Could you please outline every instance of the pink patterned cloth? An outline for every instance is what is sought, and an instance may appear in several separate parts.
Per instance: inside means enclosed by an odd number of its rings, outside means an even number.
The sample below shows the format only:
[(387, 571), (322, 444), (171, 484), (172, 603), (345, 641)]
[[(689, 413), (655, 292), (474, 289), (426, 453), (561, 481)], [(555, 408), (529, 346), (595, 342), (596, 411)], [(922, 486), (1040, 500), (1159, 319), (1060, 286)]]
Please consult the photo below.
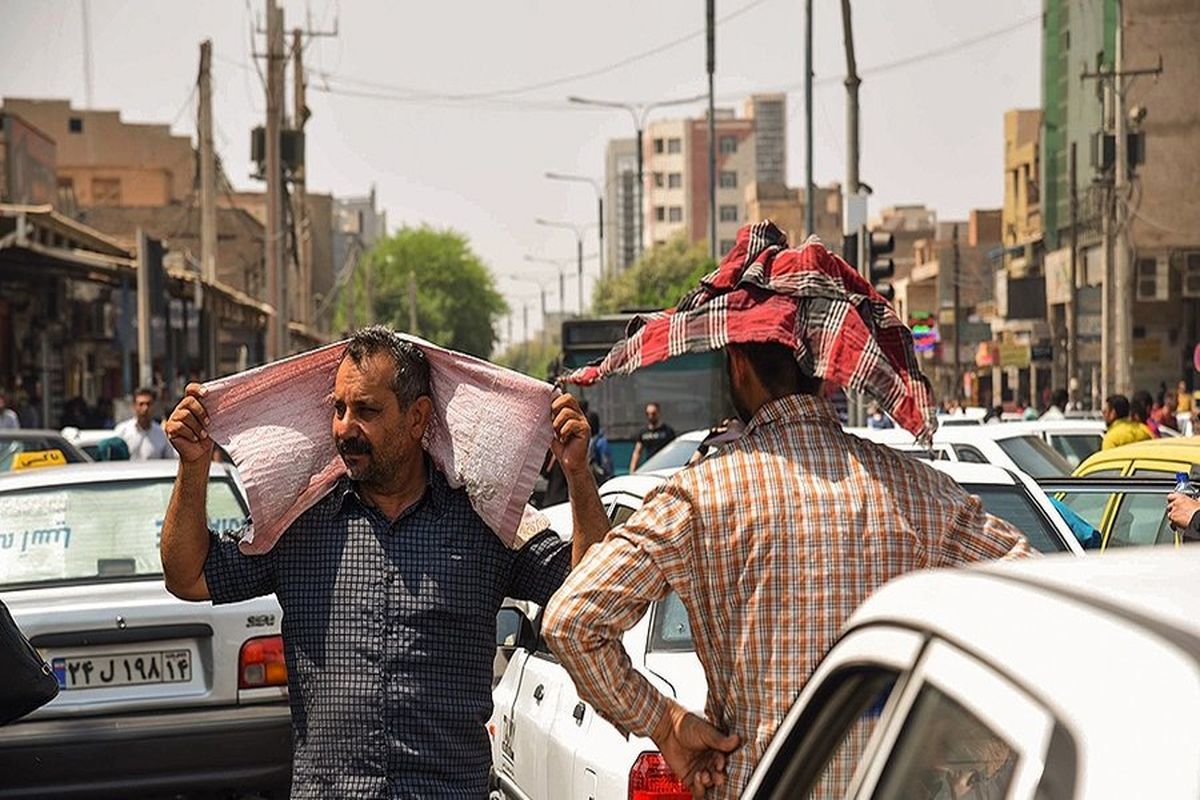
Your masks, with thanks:
[[(348, 343), (343, 341), (207, 383), (204, 403), (210, 417), (210, 436), (232, 457), (246, 491), (252, 522), (240, 546), (245, 554), (267, 553), (292, 522), (326, 495), (346, 470), (331, 436), (332, 394), (337, 370)], [(475, 511), (506, 545), (515, 549), (549, 525), (543, 515), (526, 505), (553, 435), (549, 409), (558, 391), (553, 386), (469, 356), (443, 349), (415, 337), (397, 334), (422, 348), (430, 364), (434, 413), (423, 445), (452, 488), (465, 486)]]

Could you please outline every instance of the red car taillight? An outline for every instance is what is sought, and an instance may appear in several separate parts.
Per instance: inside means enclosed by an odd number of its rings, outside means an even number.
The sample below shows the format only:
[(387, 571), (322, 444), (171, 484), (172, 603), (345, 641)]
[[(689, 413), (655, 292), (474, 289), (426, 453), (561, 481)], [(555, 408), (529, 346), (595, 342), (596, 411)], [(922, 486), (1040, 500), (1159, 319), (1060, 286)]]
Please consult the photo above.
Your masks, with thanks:
[(691, 800), (692, 795), (676, 777), (659, 752), (647, 752), (640, 755), (635, 762), (630, 772), (628, 800)]
[(239, 689), (245, 689), (287, 685), (287, 670), (285, 661), (283, 640), (280, 635), (248, 639), (242, 646), (239, 657)]

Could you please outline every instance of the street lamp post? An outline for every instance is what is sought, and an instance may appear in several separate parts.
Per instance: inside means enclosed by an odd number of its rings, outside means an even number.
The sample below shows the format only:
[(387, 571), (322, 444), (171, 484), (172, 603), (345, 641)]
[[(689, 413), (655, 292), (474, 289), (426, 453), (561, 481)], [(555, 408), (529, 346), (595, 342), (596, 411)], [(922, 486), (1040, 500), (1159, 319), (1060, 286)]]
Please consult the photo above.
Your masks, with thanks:
[(548, 343), (547, 334), (547, 291), (545, 283), (525, 276), (514, 274), (510, 274), (506, 276), (511, 280), (519, 282), (531, 283), (537, 286), (540, 294), (540, 303), (542, 334), (542, 343), (544, 347)]
[(589, 226), (557, 221), (552, 221), (539, 218), (534, 221), (541, 226), (568, 230), (575, 234), (577, 246), (578, 308), (578, 312), (581, 317), (584, 313), (583, 248), (583, 236), (582, 229)]
[(595, 191), (597, 199), (599, 242), (599, 255), (600, 259), (599, 270), (602, 277), (604, 273), (604, 229), (605, 225), (603, 191), (601, 181), (585, 176), (552, 172), (545, 172), (546, 179), (573, 182), (586, 183), (591, 185)]
[(631, 103), (593, 99), (574, 96), (568, 97), (568, 101), (577, 104), (600, 107), (622, 109), (628, 111), (634, 123), (636, 134), (637, 179), (637, 208), (635, 232), (638, 257), (643, 253), (644, 201), (644, 146), (643, 137), (645, 124), (650, 112), (655, 109), (668, 106), (688, 104), (706, 99), (707, 93), (684, 98), (648, 103)]

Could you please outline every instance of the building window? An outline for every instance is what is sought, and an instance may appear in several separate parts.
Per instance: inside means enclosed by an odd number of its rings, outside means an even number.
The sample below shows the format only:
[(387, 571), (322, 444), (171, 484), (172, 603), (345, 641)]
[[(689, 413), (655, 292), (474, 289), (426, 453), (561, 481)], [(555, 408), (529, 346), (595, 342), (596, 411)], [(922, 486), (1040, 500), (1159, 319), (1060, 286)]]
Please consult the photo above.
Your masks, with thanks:
[(719, 186), (722, 188), (737, 188), (737, 173), (734, 171), (721, 171), (719, 175)]
[(664, 184), (664, 176), (662, 172), (654, 172), (652, 175), (653, 185), (657, 188), (662, 188)]
[(666, 215), (666, 210), (664, 206), (655, 206), (654, 211), (655, 220), (660, 222), (665, 221)]
[(116, 178), (93, 178), (91, 182), (91, 202), (95, 205), (121, 205), (121, 180)]
[(79, 117), (70, 117), (68, 121), (69, 133), (83, 133), (83, 120)]
[(668, 188), (675, 189), (682, 188), (682, 173), (670, 173), (668, 176)]
[(669, 209), (669, 221), (673, 223), (678, 223), (683, 221), (683, 210), (681, 206), (671, 206)]
[(657, 154), (662, 154), (664, 151), (664, 140), (661, 138), (655, 138), (653, 141), (653, 152)]
[(719, 220), (722, 222), (738, 222), (738, 210), (736, 205), (723, 205), (719, 207)]
[(736, 240), (730, 239), (720, 239), (719, 249), (722, 255), (730, 251), (736, 246)]
[(736, 153), (738, 141), (736, 136), (723, 136), (719, 138), (719, 149), (722, 154), (729, 154)]
[(681, 138), (675, 137), (667, 140), (667, 152), (671, 154), (677, 154), (682, 152), (682, 143)]

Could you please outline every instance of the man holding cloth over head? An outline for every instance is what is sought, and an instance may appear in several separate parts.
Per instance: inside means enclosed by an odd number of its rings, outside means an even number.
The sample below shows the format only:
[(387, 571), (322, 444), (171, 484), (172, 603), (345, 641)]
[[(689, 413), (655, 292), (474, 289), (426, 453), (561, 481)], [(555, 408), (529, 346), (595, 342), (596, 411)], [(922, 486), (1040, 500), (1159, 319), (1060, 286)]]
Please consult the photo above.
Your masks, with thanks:
[[(219, 382), (217, 391), (192, 383), (165, 428), (181, 459), (163, 530), (161, 552), (167, 589), (182, 599), (226, 603), (274, 593), (280, 601), (293, 729), (292, 798), (478, 798), (486, 796), (490, 751), (485, 725), (490, 713), (496, 613), (505, 596), (545, 603), (592, 540), (562, 541), (550, 531), (533, 534), (521, 547), (509, 547), (485, 522), (474, 502), (481, 472), (464, 481), (479, 464), (503, 462), (504, 456), (472, 441), (453, 453), (454, 470), (437, 467), (434, 429), (473, 431), (471, 413), (438, 415), (431, 351), (378, 325), (356, 332), (345, 345), (329, 347)], [(321, 487), (276, 542), (235, 542), (210, 533), (206, 526), (205, 500), (214, 434), (223, 418), (252, 417), (273, 408), (270, 419), (252, 419), (230, 439), (219, 441), (238, 461), (252, 506), (264, 494), (263, 508), (288, 486)], [(530, 412), (523, 419), (554, 421), (551, 447), (565, 468), (588, 471), (588, 427), (575, 400), (563, 394), (547, 409), (551, 389), (473, 359), (440, 351), (445, 368), (488, 374), (476, 403)], [(323, 467), (297, 476), (290, 466), (315, 452)], [(471, 394), (465, 382), (447, 382), (440, 400)], [(484, 503), (510, 488), (503, 473), (489, 486)], [(272, 522), (255, 512), (255, 537), (269, 538)], [(506, 381), (521, 388), (504, 396), (492, 387)], [(262, 454), (255, 450), (273, 436), (277, 452)], [(540, 455), (532, 454), (528, 474), (530, 489)], [(290, 447), (279, 447), (280, 435), (294, 435)]]
[[(813, 239), (798, 250), (787, 248), (783, 234), (769, 221), (744, 228), (724, 262), (673, 310), (642, 318), (600, 364), (569, 374), (565, 380), (587, 384), (680, 354), (726, 347), (734, 405), (748, 428), (743, 436), (700, 464), (678, 472), (626, 522), (593, 548), (548, 605), (542, 634), (575, 680), (581, 697), (622, 730), (652, 738), (673, 770), (697, 796), (737, 797), (788, 709), (854, 609), (880, 584), (910, 570), (1027, 554), (1028, 543), (1016, 529), (984, 512), (979, 500), (921, 461), (845, 433), (821, 391), (823, 379), (873, 395), (898, 423), (924, 438), (933, 435), (935, 412), (928, 383), (918, 370), (910, 333), (883, 299), (852, 269)], [(681, 596), (709, 686), (705, 719), (669, 700), (632, 668), (620, 636), (671, 589)], [(569, 473), (577, 537), (608, 526), (594, 489), (580, 476)], [(843, 790), (854, 764), (835, 766), (833, 786)]]

